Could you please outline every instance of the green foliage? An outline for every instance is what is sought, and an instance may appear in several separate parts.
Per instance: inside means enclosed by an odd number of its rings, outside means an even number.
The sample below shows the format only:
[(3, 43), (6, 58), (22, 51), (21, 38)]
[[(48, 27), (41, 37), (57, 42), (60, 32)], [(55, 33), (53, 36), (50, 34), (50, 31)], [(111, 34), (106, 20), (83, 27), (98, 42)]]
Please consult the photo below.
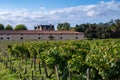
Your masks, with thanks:
[(5, 29), (6, 30), (13, 30), (13, 27), (12, 26), (8, 24)]
[[(16, 78), (23, 79), (25, 78), (30, 79), (34, 77), (35, 78), (41, 79), (41, 77), (45, 79), (55, 79), (55, 80), (60, 78), (61, 80), (65, 80), (69, 79), (74, 80), (78, 79), (83, 80), (89, 79), (94, 80), (99, 80), (106, 79), (104, 80), (116, 79), (116, 80), (120, 79), (120, 54), (120, 39), (109, 39), (111, 40), (105, 39), (107, 40), (95, 40), (75, 41), (50, 41), (34, 42), (30, 42), (18, 43), (11, 45), (8, 46), (8, 52), (9, 57), (7, 59), (6, 57), (8, 56), (4, 55), (1, 55), (0, 59), (3, 59), (1, 63), (4, 67), (6, 66), (5, 62), (9, 59), (8, 63), (7, 68), (9, 71), (6, 73), (12, 72), (10, 73), (16, 77)], [(40, 78), (34, 76), (37, 75), (41, 76)], [(19, 74), (21, 73), (22, 78), (19, 78), (20, 75)]]
[(17, 26), (13, 29), (16, 30), (27, 30), (27, 27), (23, 24), (20, 24), (16, 25)]
[(75, 31), (82, 32), (84, 32), (86, 37), (89, 39), (99, 39), (114, 38), (120, 38), (120, 34), (119, 36), (120, 32), (120, 19), (115, 19), (117, 20), (112, 20), (108, 22), (104, 23), (100, 23), (96, 24), (96, 23), (91, 24), (89, 23), (77, 25), (75, 27)]
[(120, 51), (119, 49), (120, 45), (119, 47), (119, 41), (107, 41), (109, 42), (105, 41), (101, 41), (103, 42), (98, 42), (94, 43), (94, 45), (91, 50), (90, 53), (92, 53), (88, 55), (87, 60), (88, 64), (97, 70), (98, 70), (98, 72), (101, 76), (103, 79), (119, 79), (120, 77), (120, 73), (119, 75), (120, 71), (119, 68), (120, 68), (118, 64), (119, 64), (119, 60), (120, 56), (119, 51)]
[(67, 22), (63, 23), (58, 23), (57, 29), (60, 30), (69, 30), (70, 28), (70, 24)]
[(3, 24), (0, 24), (0, 30), (4, 30), (5, 29)]
[(75, 27), (75, 31), (81, 32), (85, 32), (85, 31), (89, 26), (88, 22), (87, 24), (83, 24), (79, 25), (77, 24)]

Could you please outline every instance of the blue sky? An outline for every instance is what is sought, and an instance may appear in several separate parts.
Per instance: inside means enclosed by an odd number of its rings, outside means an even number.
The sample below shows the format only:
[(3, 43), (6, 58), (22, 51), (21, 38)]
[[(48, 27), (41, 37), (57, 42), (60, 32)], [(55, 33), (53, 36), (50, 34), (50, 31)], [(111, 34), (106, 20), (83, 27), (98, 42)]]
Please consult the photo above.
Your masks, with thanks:
[(25, 24), (29, 29), (33, 29), (34, 25), (41, 24), (53, 24), (56, 26), (58, 23), (67, 22), (71, 23), (71, 26), (73, 26), (77, 24), (86, 23), (91, 23), (106, 22), (110, 20), (111, 19), (115, 19), (120, 18), (120, 0), (0, 0), (0, 23), (2, 23), (5, 25), (10, 24), (13, 26), (15, 26), (17, 24)]
[(39, 7), (44, 7), (48, 9), (49, 10), (59, 8), (70, 7), (82, 5), (96, 4), (100, 2), (101, 1), (105, 1), (106, 2), (111, 0), (86, 0), (88, 1), (84, 0), (0, 0), (0, 8), (8, 8), (15, 9), (22, 8), (26, 8), (34, 10), (41, 8)]

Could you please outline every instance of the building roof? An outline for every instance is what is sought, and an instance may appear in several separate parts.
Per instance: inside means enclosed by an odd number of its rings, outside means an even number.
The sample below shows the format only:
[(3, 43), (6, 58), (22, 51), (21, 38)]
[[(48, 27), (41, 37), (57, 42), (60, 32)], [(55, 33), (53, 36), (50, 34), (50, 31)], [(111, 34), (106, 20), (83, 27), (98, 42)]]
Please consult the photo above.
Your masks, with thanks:
[(76, 34), (83, 35), (85, 34), (81, 32), (69, 31), (47, 31), (33, 30), (0, 30), (0, 34)]

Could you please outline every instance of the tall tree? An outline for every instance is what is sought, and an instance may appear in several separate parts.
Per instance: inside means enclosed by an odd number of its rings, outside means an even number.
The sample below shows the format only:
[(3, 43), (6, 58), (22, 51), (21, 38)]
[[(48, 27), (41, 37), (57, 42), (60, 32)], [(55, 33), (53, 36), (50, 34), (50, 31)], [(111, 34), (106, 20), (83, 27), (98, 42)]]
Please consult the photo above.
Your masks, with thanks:
[(63, 23), (62, 25), (62, 23), (58, 23), (57, 28), (57, 30), (62, 30)]
[(120, 37), (120, 19), (116, 19), (114, 22), (113, 29), (112, 27), (113, 31), (113, 37), (118, 38)]
[(5, 29), (6, 30), (13, 30), (13, 27), (12, 26), (8, 24)]
[(20, 24), (16, 25), (17, 26), (13, 29), (16, 30), (28, 30), (26, 26), (23, 24)]
[(60, 30), (69, 30), (70, 28), (70, 23), (66, 22), (64, 23), (58, 23), (57, 29)]
[(96, 35), (97, 29), (96, 24), (89, 24), (89, 28), (86, 29), (85, 33), (86, 37), (87, 37), (91, 39), (92, 38), (97, 38), (97, 33)]
[(0, 24), (0, 30), (4, 30), (5, 29), (3, 24)]
[(89, 27), (89, 23), (85, 24), (82, 24), (78, 25), (78, 23), (75, 27), (75, 31), (81, 32), (85, 32), (85, 30)]

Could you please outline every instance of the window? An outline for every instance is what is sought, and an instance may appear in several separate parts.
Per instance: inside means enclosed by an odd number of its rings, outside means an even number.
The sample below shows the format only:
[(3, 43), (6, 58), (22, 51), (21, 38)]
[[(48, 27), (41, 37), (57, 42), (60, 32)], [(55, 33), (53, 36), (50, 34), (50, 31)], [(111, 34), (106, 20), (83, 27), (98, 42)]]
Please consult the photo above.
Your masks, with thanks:
[(59, 38), (62, 39), (62, 37)]
[(78, 37), (75, 38), (78, 39)]
[(54, 36), (50, 35), (48, 38), (51, 40), (54, 40)]
[(7, 37), (8, 40), (11, 38)]
[(1, 37), (1, 40), (3, 40), (3, 37)]
[(38, 37), (38, 39), (41, 39), (41, 37)]
[(62, 34), (63, 33), (59, 34), (62, 35)]
[(24, 37), (19, 38), (22, 40), (23, 38)]
[(3, 35), (2, 33), (1, 36)]
[(8, 36), (10, 35), (8, 34), (7, 34)]

